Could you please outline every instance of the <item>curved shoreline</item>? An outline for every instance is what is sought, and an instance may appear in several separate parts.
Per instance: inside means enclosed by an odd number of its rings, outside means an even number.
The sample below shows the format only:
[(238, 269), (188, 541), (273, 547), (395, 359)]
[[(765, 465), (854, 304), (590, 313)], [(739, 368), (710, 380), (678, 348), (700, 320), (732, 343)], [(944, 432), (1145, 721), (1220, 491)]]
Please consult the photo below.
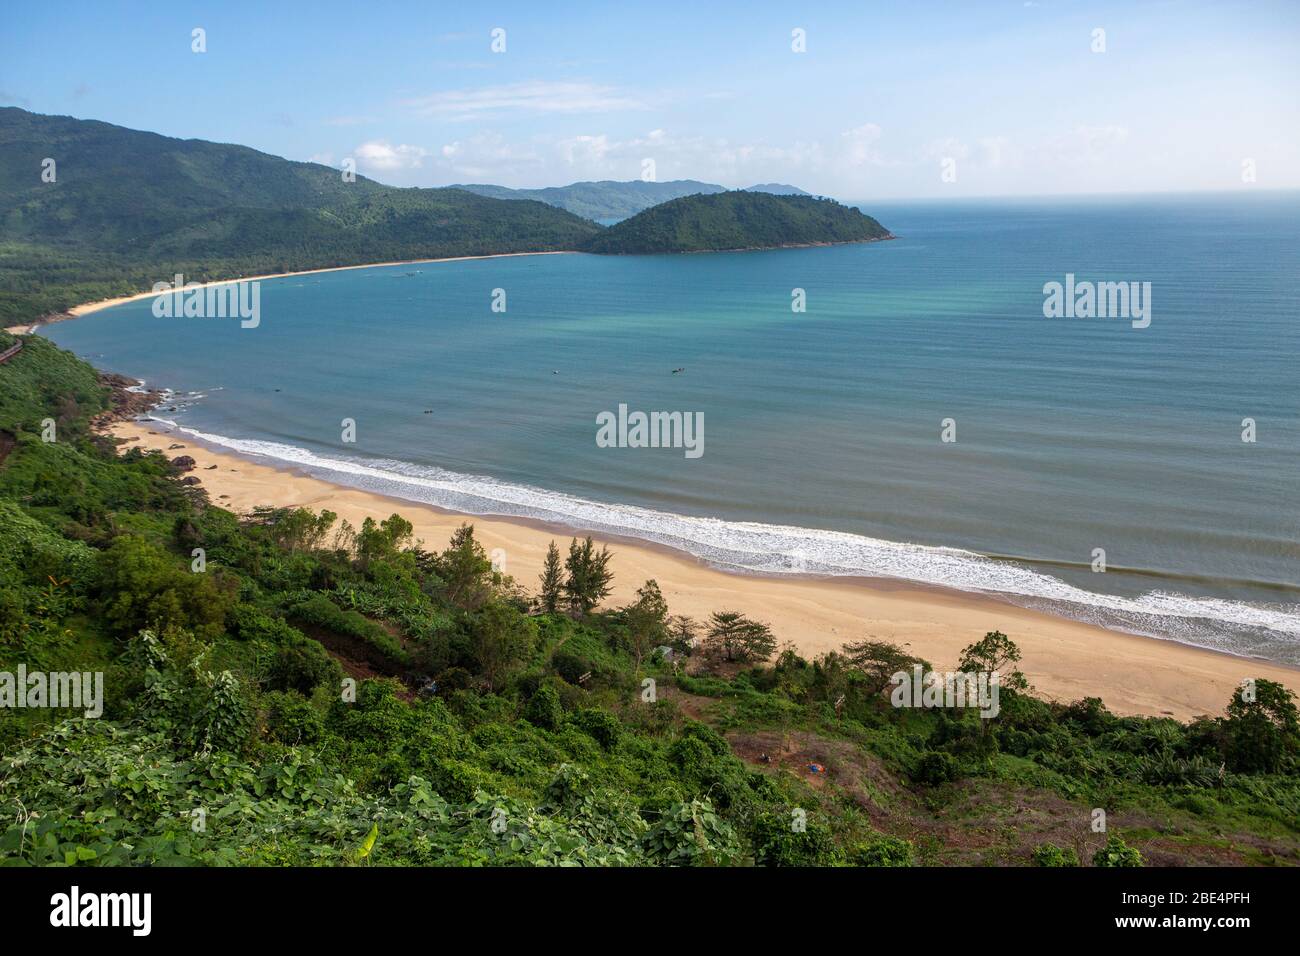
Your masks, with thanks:
[[(803, 655), (815, 655), (864, 638), (894, 641), (943, 669), (955, 665), (961, 649), (991, 630), (1002, 630), (1017, 641), (1024, 655), (1021, 666), (1039, 695), (1063, 701), (1100, 696), (1115, 713), (1187, 718), (1221, 713), (1243, 677), (1266, 677), (1300, 691), (1300, 669), (1161, 639), (1133, 635), (1015, 605), (998, 597), (891, 579), (751, 576), (720, 570), (676, 549), (610, 534), (592, 534), (613, 550), (614, 588), (606, 606), (626, 604), (646, 578), (657, 580), (673, 612), (701, 619), (718, 610), (736, 610), (772, 625), (779, 640), (792, 642)], [(397, 511), (412, 522), (427, 547), (439, 548), (461, 522), (471, 522), (486, 550), (501, 549), (506, 572), (531, 590), (542, 565), (548, 544), (577, 534), (573, 529), (527, 519), (476, 516), (337, 484), (228, 450), (217, 450), (160, 422), (117, 422), (109, 431), (129, 444), (175, 456), (177, 442), (198, 462), (193, 472), (216, 505), (243, 514), (258, 506), (327, 508), (357, 526), (368, 516), (378, 521)]]
[[(1221, 712), (1242, 676), (1266, 676), (1300, 690), (1300, 669), (1159, 637), (1132, 634), (1017, 604), (1003, 596), (893, 578), (764, 575), (721, 569), (670, 545), (599, 531), (592, 536), (613, 546), (626, 559), (615, 558), (617, 575), (611, 606), (630, 599), (645, 577), (657, 577), (675, 612), (705, 618), (712, 610), (735, 609), (773, 623), (780, 639), (789, 639), (807, 656), (868, 636), (897, 641), (939, 666), (955, 664), (958, 651), (990, 630), (1004, 630), (1019, 642), (1026, 657), (1022, 666), (1041, 694), (1063, 700), (1096, 695), (1119, 713), (1188, 717)], [(272, 466), (230, 449), (214, 450), (189, 434), (182, 437), (205, 450), (199, 476), (217, 504), (242, 512), (258, 505), (327, 507), (347, 517), (346, 506), (360, 516), (385, 517), (394, 510), (420, 517), (416, 531), (431, 530), (430, 544), (441, 543), (461, 521), (472, 521), (488, 541), (509, 542), (531, 571), (539, 570), (547, 542), (579, 533), (574, 528), (521, 517), (483, 517), (320, 479), (282, 463)], [(564, 255), (572, 252), (554, 251), (412, 260), (332, 267), (208, 282), (202, 287), (347, 270), (531, 255)], [(114, 425), (113, 432), (166, 453), (168, 428), (159, 422), (154, 430), (137, 422)], [(148, 292), (78, 305), (67, 312), (71, 319), (160, 294)], [(259, 476), (254, 489), (230, 478), (246, 473)], [(516, 578), (530, 585), (533, 574), (515, 572)], [(726, 595), (736, 598), (728, 605), (709, 598)], [(1125, 662), (1119, 672), (1104, 665)]]
[[(341, 271), (397, 266), (529, 256), (578, 254), (578, 250), (551, 250), (547, 251), (487, 254), (482, 255), (403, 260), (328, 267), (298, 271), (242, 277), (198, 283), (193, 287), (200, 288)], [(29, 325), (8, 327), (4, 331), (14, 334), (32, 334), (37, 328), (80, 317), (123, 304), (170, 293), (156, 292), (150, 291), (84, 303), (71, 307), (64, 312), (42, 317)]]

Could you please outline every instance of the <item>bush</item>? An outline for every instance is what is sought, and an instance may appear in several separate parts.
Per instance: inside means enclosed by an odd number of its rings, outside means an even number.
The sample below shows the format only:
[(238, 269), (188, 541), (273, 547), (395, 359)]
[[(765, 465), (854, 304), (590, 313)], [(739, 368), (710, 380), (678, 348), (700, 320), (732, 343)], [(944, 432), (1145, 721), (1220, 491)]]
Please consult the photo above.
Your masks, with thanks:
[(1135, 848), (1129, 847), (1119, 835), (1111, 835), (1108, 839), (1106, 845), (1095, 853), (1093, 857), (1093, 865), (1099, 867), (1140, 867), (1144, 865), (1140, 852)]
[(317, 742), (324, 734), (324, 723), (321, 716), (310, 703), (298, 694), (276, 692), (266, 696), (267, 712), (266, 725), (268, 734), (276, 741), (289, 745), (309, 744)]
[(1033, 852), (1032, 859), (1034, 866), (1055, 868), (1066, 867), (1078, 867), (1080, 863), (1077, 853), (1071, 848), (1060, 848), (1050, 842), (1039, 845)]
[(532, 695), (525, 709), (524, 716), (529, 723), (548, 730), (556, 730), (563, 720), (563, 712), (558, 692), (551, 684), (542, 684)]
[(714, 756), (719, 757), (731, 755), (730, 746), (722, 736), (710, 725), (697, 721), (691, 721), (682, 728), (682, 736), (687, 737), (692, 737), (702, 742)]
[(707, 799), (699, 799), (688, 802), (673, 803), (661, 813), (660, 822), (645, 834), (641, 845), (652, 861), (665, 865), (726, 866), (739, 862), (741, 848), (733, 828), (718, 816)]
[(120, 636), (129, 636), (144, 628), (162, 629), (170, 626), (194, 631), (198, 636), (211, 638), (219, 635), (228, 609), (228, 597), (218, 587), (212, 573), (195, 573), (181, 569), (176, 558), (139, 537), (122, 534), (99, 558), (99, 575), (104, 618)]
[(307, 696), (320, 684), (340, 686), (343, 675), (343, 667), (316, 641), (302, 637), (297, 643), (278, 648), (269, 666), (266, 684), (272, 690), (287, 691), (291, 690)]
[(303, 639), (304, 635), (281, 618), (273, 616), (259, 608), (252, 605), (242, 603), (235, 606), (230, 613), (227, 624), (231, 634), (244, 641), (264, 640), (276, 645), (291, 645)]
[(580, 680), (585, 674), (594, 672), (595, 668), (590, 662), (575, 654), (558, 649), (551, 657), (551, 666), (554, 671), (569, 684), (578, 685)]
[(788, 813), (768, 811), (756, 817), (750, 829), (750, 835), (755, 851), (755, 861), (761, 865), (782, 867), (824, 865), (830, 862), (833, 851), (831, 832), (827, 825), (808, 816), (806, 812), (796, 808)]
[(681, 771), (682, 775), (696, 782), (708, 774), (715, 757), (709, 747), (699, 738), (692, 736), (682, 736), (672, 743), (668, 752), (668, 760)]
[(606, 711), (588, 708), (575, 711), (570, 718), (575, 726), (595, 739), (604, 750), (609, 751), (616, 747), (623, 730), (620, 722), (614, 715)]
[(846, 861), (849, 865), (859, 867), (905, 867), (913, 865), (915, 852), (913, 844), (905, 839), (890, 837), (882, 837), (866, 843), (859, 843), (849, 848), (846, 854)]
[(919, 762), (913, 778), (917, 782), (932, 786), (936, 786), (956, 779), (959, 775), (959, 766), (957, 760), (947, 752), (930, 750), (925, 752)]

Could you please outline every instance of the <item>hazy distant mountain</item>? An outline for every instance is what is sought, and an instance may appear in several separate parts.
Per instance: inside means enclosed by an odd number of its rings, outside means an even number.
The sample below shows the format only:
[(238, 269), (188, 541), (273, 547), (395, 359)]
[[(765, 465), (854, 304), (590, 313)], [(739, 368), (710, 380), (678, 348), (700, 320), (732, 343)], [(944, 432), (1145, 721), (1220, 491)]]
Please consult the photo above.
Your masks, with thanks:
[(808, 196), (813, 195), (798, 187), (786, 184), (774, 183), (766, 183), (764, 184), (759, 184), (748, 187), (745, 191), (766, 193), (776, 195), (787, 195)]
[(853, 208), (831, 200), (800, 196), (785, 196), (741, 190), (709, 195), (692, 195), (657, 205), (600, 233), (587, 243), (585, 250), (598, 253), (652, 253), (738, 250), (860, 241), (889, 238), (890, 232), (874, 219)]
[(610, 220), (623, 219), (663, 202), (689, 195), (726, 192), (723, 186), (691, 180), (656, 182), (634, 181), (600, 181), (578, 182), (566, 186), (535, 189), (512, 189), (496, 185), (470, 184), (451, 187), (498, 199), (529, 199), (544, 202), (592, 220)]
[[(345, 183), (339, 170), (316, 164), (293, 162), (242, 146), (171, 138), (99, 122), (36, 114), (13, 107), (0, 109), (0, 321), (22, 321), (84, 301), (147, 289), (177, 270), (196, 280), (392, 260), (503, 252), (574, 249), (600, 230), (597, 225), (548, 204), (499, 200), (455, 189), (398, 189), (360, 177)], [(54, 158), (54, 182), (42, 181), (43, 159)]]

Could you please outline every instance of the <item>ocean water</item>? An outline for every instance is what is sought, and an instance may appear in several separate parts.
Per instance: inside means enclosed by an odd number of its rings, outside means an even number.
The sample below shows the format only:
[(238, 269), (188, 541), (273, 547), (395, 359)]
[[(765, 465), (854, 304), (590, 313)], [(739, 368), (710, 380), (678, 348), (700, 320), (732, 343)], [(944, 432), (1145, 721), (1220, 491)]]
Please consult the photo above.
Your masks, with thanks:
[[(100, 366), (178, 393), (155, 413), (205, 440), (349, 484), (470, 513), (523, 516), (662, 542), (734, 571), (896, 578), (1000, 594), (1018, 603), (1149, 635), (1300, 665), (1300, 329), (1294, 304), (1300, 277), (1300, 193), (860, 204), (901, 238), (883, 243), (712, 255), (625, 257), (554, 255), (373, 268), (263, 281), (260, 326), (243, 330), (236, 319), (156, 318), (145, 300), (43, 330), (53, 340)], [(1149, 328), (1121, 319), (1045, 318), (1043, 285), (1072, 274), (1080, 281), (1151, 282)], [(703, 414), (703, 455), (690, 459), (681, 448), (598, 448), (597, 415), (628, 409)], [(356, 442), (342, 441), (342, 419), (356, 420)], [(792, 289), (805, 290), (806, 312), (792, 312)], [(1244, 418), (1255, 420), (1256, 442), (1242, 441)], [(494, 289), (505, 290), (506, 312), (492, 312)], [(956, 442), (941, 441), (944, 419), (955, 421)], [(1092, 571), (1095, 549), (1105, 549), (1106, 573)]]

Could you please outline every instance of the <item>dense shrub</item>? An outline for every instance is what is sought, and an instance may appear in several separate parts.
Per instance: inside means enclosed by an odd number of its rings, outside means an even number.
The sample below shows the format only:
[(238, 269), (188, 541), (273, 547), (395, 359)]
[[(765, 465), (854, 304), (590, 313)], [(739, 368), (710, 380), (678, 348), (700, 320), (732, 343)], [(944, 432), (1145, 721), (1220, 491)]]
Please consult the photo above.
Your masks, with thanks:
[(846, 854), (846, 861), (850, 866), (865, 867), (904, 867), (913, 865), (915, 851), (912, 843), (908, 840), (890, 837), (882, 837), (871, 841), (852, 845)]
[(960, 773), (958, 761), (950, 754), (943, 751), (928, 750), (922, 755), (914, 775), (915, 782), (936, 786), (957, 779)]
[(1135, 848), (1130, 848), (1118, 834), (1112, 834), (1108, 838), (1105, 846), (1098, 850), (1093, 857), (1093, 865), (1099, 867), (1141, 867), (1143, 862), (1140, 852)]
[(343, 669), (316, 640), (301, 638), (295, 643), (277, 648), (268, 668), (266, 686), (273, 690), (292, 690), (307, 696), (318, 686), (324, 684), (338, 689), (343, 676)]
[(570, 718), (573, 724), (592, 737), (604, 750), (613, 750), (617, 745), (622, 734), (622, 726), (617, 718), (611, 712), (590, 708), (584, 708), (575, 711)]
[(1039, 845), (1033, 852), (1032, 857), (1033, 865), (1041, 867), (1076, 867), (1080, 865), (1077, 853), (1071, 848), (1060, 848), (1050, 842)]
[(536, 726), (551, 730), (558, 729), (563, 719), (563, 712), (558, 692), (550, 683), (540, 685), (530, 698), (524, 712), (525, 719)]
[(758, 815), (749, 828), (749, 835), (754, 848), (756, 862), (762, 865), (783, 867), (824, 865), (832, 861), (834, 846), (829, 827), (800, 807), (786, 812), (765, 812)]

